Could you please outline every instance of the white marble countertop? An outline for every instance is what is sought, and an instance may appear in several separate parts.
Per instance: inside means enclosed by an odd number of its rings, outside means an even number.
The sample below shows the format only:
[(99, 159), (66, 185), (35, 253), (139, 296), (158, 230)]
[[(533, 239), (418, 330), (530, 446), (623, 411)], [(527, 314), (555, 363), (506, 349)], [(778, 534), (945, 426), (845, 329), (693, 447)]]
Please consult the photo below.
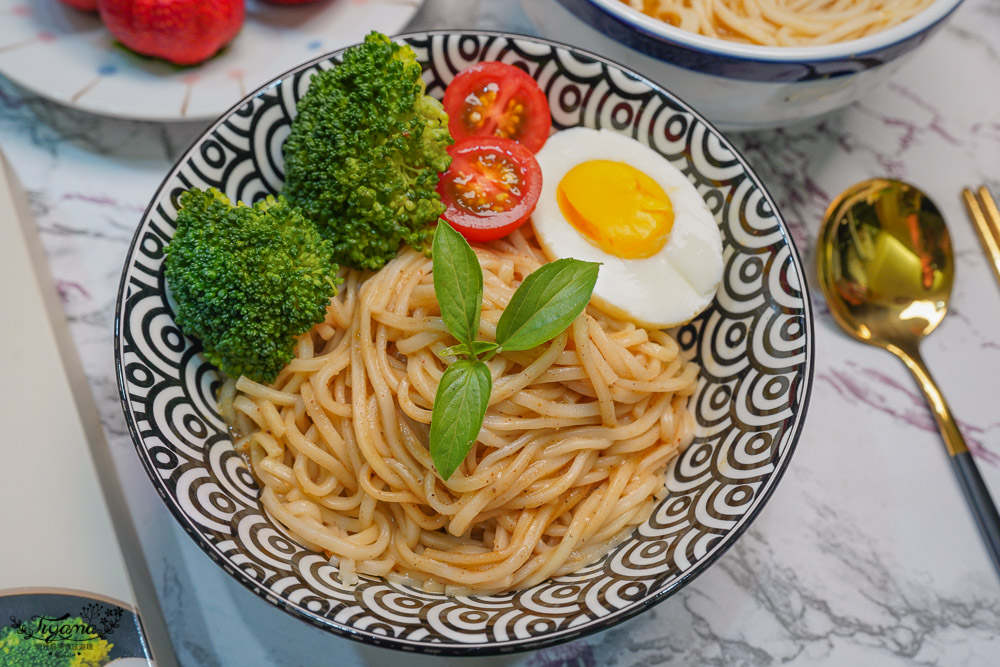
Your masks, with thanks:
[[(888, 353), (853, 342), (837, 330), (815, 290), (817, 345), (815, 385), (808, 419), (791, 466), (760, 518), (719, 562), (675, 596), (633, 620), (565, 646), (515, 656), (466, 660), (471, 664), (534, 667), (628, 665), (908, 664), (987, 665), (1000, 662), (1000, 581), (988, 561), (923, 399), (904, 366)], [(200, 124), (155, 124), (103, 119), (50, 104), (0, 78), (0, 143), (29, 193), (43, 241), (146, 551), (179, 657), (185, 665), (387, 665), (402, 655), (334, 637), (278, 611), (240, 586), (202, 553), (174, 521), (149, 484), (126, 432), (116, 388), (112, 350), (113, 313), (121, 266), (136, 224), (168, 167), (200, 130)], [(732, 137), (779, 204), (809, 267), (820, 217), (834, 194), (865, 177), (885, 175), (907, 180), (927, 190), (948, 219), (958, 259), (951, 315), (924, 344), (925, 357), (950, 402), (995, 498), (1000, 494), (1000, 293), (958, 196), (962, 186), (985, 183), (1000, 194), (1000, 8), (995, 0), (967, 0), (951, 21), (887, 85), (841, 113), (798, 128)], [(535, 32), (515, 0), (428, 0), (410, 27), (473, 27)], [(412, 665), (438, 664), (443, 659), (405, 656)]]

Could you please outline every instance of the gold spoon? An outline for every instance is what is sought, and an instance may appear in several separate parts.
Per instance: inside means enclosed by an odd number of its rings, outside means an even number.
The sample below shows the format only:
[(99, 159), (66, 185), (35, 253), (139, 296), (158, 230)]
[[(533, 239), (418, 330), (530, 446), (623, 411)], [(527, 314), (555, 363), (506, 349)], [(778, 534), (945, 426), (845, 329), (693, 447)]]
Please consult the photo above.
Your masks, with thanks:
[(949, 409), (919, 353), (919, 341), (940, 323), (946, 312), (954, 278), (953, 254), (949, 234), (939, 210), (925, 194), (913, 186), (896, 180), (872, 179), (851, 187), (833, 201), (825, 215), (818, 242), (818, 270), (821, 287), (835, 320), (844, 330), (858, 340), (889, 350), (903, 361), (916, 378), (932, 410), (960, 484), (995, 567), (1000, 573), (1000, 516)]

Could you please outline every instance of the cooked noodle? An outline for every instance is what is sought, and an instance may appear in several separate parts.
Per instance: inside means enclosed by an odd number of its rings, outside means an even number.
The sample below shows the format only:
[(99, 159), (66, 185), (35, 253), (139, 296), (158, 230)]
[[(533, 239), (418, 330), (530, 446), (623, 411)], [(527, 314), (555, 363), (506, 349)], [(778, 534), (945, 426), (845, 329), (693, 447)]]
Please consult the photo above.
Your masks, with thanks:
[[(375, 274), (349, 272), (324, 321), (299, 341), (296, 357), (269, 388), (244, 378), (223, 390), (223, 412), (242, 436), (238, 440), (262, 486), (262, 505), (302, 543), (331, 557), (344, 583), (354, 583), (358, 574), (381, 576), (440, 592), (496, 592), (527, 587), (592, 563), (649, 516), (658, 497), (663, 497), (665, 466), (692, 438), (693, 420), (685, 406), (697, 383), (698, 367), (682, 358), (678, 344), (664, 331), (647, 330), (590, 309), (554, 340), (532, 351), (499, 354), (488, 362), (495, 384), (479, 442), (447, 483), (435, 473), (426, 443), (434, 395), (446, 363), (437, 353), (454, 342), (445, 331), (434, 294), (430, 258), (408, 249)], [(518, 233), (476, 250), (484, 273), (484, 299), (480, 337), (492, 341), (498, 318), (520, 281), (546, 261), (532, 238)]]
[(806, 46), (827, 44), (854, 39), (882, 31), (905, 21), (928, 7), (934, 0), (620, 0), (632, 7), (687, 31), (727, 40), (770, 46)]

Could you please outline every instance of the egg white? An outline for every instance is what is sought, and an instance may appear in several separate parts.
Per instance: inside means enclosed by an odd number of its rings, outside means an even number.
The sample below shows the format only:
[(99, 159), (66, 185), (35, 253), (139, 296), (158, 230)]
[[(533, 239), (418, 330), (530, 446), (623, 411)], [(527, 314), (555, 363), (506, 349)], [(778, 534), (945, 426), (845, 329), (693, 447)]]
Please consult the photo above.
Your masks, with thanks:
[[(687, 323), (711, 304), (722, 278), (723, 264), (721, 234), (712, 214), (695, 188), (678, 169), (653, 150), (626, 136), (607, 130), (573, 128), (553, 134), (536, 156), (543, 174), (543, 185), (539, 200), (531, 218), (540, 245), (551, 260), (569, 257), (602, 263), (593, 297), (593, 304), (608, 313), (650, 328), (664, 328)], [(625, 259), (608, 254), (593, 244), (564, 218), (557, 201), (557, 188), (566, 173), (578, 164), (592, 159), (623, 162), (644, 173), (659, 184), (670, 198), (674, 211), (674, 222), (666, 244), (659, 252), (649, 258)]]

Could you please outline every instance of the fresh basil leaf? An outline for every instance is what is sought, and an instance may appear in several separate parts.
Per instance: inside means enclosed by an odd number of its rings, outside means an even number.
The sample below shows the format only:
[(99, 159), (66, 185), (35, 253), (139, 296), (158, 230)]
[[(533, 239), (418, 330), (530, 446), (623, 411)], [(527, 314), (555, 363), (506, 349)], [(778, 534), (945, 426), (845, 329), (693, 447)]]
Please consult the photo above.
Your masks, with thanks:
[(599, 264), (566, 258), (542, 266), (526, 278), (515, 292), (498, 322), (496, 336), (500, 349), (511, 351), (531, 349), (553, 338), (569, 326), (589, 302), (598, 276)]
[(450, 356), (454, 357), (463, 356), (477, 358), (484, 353), (494, 350), (498, 348), (498, 344), (490, 341), (474, 340), (470, 346), (464, 343), (460, 343), (441, 350), (438, 354), (443, 357)]
[(430, 452), (436, 469), (443, 479), (447, 480), (467, 456), (479, 434), (489, 402), (492, 386), (492, 381), (489, 369), (482, 361), (460, 360), (446, 368), (436, 392), (430, 428)]
[(433, 263), (434, 291), (440, 307), (442, 318), (447, 329), (460, 343), (471, 345), (478, 333), (483, 296), (483, 275), (478, 259), (463, 236), (443, 220), (437, 224), (433, 242)]
[(440, 351), (438, 354), (443, 357), (471, 356), (470, 346), (465, 343), (461, 343), (448, 347)]
[(499, 347), (497, 343), (489, 341), (475, 340), (472, 344), (471, 351), (473, 356), (477, 358), (484, 353), (493, 351)]

